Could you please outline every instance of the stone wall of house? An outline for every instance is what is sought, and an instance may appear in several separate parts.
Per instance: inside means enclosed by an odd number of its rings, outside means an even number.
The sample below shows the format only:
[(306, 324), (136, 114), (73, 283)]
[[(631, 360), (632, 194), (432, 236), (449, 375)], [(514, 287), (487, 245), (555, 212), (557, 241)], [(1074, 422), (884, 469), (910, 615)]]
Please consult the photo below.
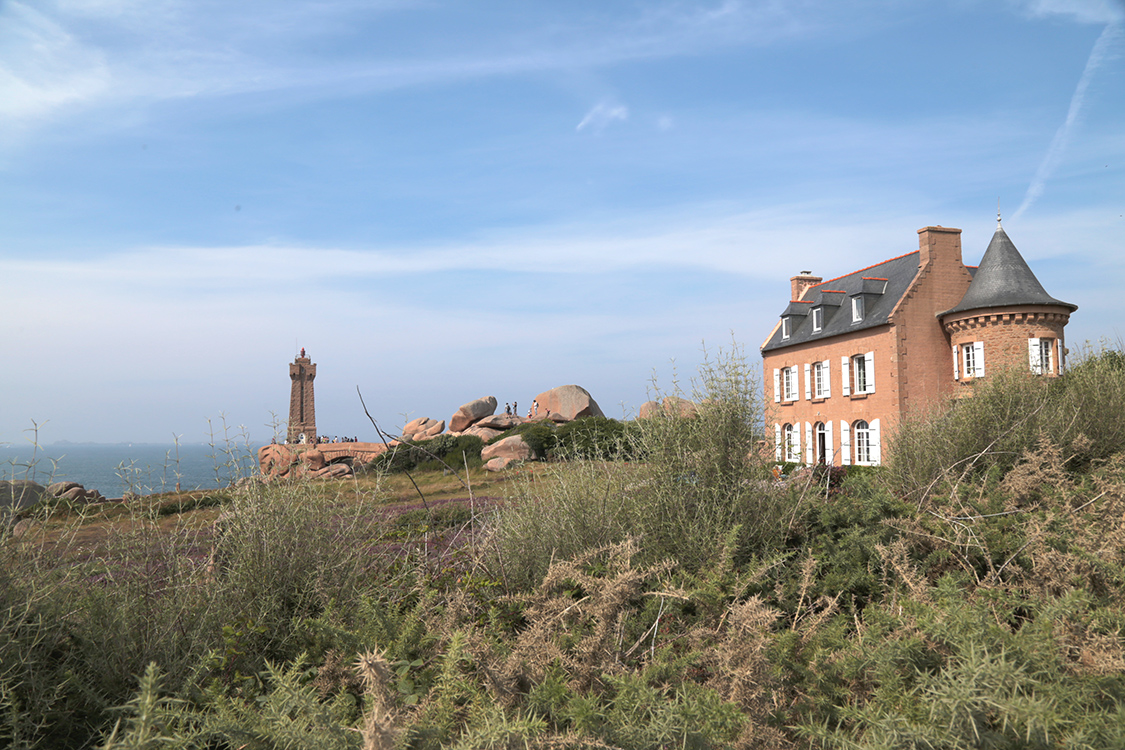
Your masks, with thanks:
[[(1069, 312), (1066, 308), (1054, 306), (1013, 306), (971, 311), (945, 318), (944, 324), (950, 343), (944, 357), (947, 376), (953, 383), (953, 346), (970, 346), (977, 342), (983, 342), (985, 377), (997, 368), (1006, 367), (1029, 368), (1028, 339), (1043, 338), (1053, 339), (1051, 369), (1047, 375), (1060, 375), (1060, 353), (1065, 366), (1065, 349), (1064, 328), (1069, 319)], [(963, 364), (958, 366), (958, 383), (967, 384), (973, 380), (972, 375), (964, 372)]]

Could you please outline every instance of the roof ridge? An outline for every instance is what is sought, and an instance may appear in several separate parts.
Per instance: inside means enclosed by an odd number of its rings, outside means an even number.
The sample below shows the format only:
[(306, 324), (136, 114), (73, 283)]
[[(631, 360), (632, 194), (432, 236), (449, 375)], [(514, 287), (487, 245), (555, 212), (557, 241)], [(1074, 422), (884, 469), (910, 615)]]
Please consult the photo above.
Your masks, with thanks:
[(882, 265), (891, 261), (897, 260), (921, 251), (915, 250), (885, 260), (827, 280), (815, 285), (809, 287), (810, 290), (838, 280), (870, 269)]

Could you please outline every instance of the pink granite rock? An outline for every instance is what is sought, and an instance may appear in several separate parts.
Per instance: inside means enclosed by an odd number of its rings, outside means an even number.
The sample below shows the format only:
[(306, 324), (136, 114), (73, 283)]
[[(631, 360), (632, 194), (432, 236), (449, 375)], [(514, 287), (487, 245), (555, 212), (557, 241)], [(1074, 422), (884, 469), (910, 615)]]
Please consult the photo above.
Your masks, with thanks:
[(497, 457), (490, 460), (486, 463), (484, 468), (489, 471), (495, 472), (502, 471), (514, 462), (514, 459), (503, 457)]
[(502, 432), (525, 422), (525, 419), (515, 415), (498, 414), (483, 418), (473, 426), (480, 427), (486, 427), (498, 430)]
[(319, 450), (313, 449), (302, 452), (299, 457), (301, 464), (305, 467), (307, 471), (316, 472), (323, 468), (327, 463), (326, 456)]
[(638, 412), (638, 419), (647, 419), (658, 414), (660, 412), (661, 406), (659, 402), (654, 400), (649, 400), (641, 405)]
[(486, 463), (495, 458), (506, 458), (517, 461), (532, 460), (535, 456), (532, 450), (520, 435), (513, 435), (486, 447), (482, 450), (481, 457)]
[(662, 408), (665, 413), (670, 415), (682, 417), (693, 417), (697, 412), (697, 408), (696, 404), (689, 400), (683, 398), (672, 396), (666, 396), (663, 400)]
[(504, 430), (499, 430), (492, 428), (482, 426), (478, 424), (471, 427), (460, 434), (467, 435), (471, 435), (480, 437), (482, 441), (487, 442), (502, 434)]
[(446, 424), (444, 420), (433, 421), (433, 423), (424, 430), (418, 438), (424, 438), (426, 439), (438, 436), (445, 431)]
[(495, 413), (497, 405), (497, 400), (493, 395), (477, 399), (461, 406), (449, 421), (449, 431), (463, 431), (482, 419)]
[(539, 394), (536, 399), (539, 407), (539, 415), (543, 415), (548, 411), (553, 419), (558, 414), (567, 421), (588, 416), (597, 416), (604, 417), (604, 414), (588, 391), (576, 385), (564, 385)]

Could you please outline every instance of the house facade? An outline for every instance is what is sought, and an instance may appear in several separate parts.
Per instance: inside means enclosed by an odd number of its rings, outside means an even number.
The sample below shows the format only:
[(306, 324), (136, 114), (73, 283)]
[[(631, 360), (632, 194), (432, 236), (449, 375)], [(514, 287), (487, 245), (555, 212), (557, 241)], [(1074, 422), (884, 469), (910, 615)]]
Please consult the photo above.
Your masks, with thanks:
[(776, 460), (803, 463), (876, 465), (881, 463), (884, 437), (907, 413), (931, 406), (939, 400), (967, 392), (965, 386), (986, 375), (989, 367), (1020, 365), (1046, 377), (1061, 374), (1065, 365), (1064, 326), (1077, 306), (1049, 297), (997, 220), (997, 229), (978, 268), (966, 266), (961, 259), (961, 230), (936, 226), (918, 230), (920, 249), (827, 281), (806, 271), (791, 279), (790, 301), (761, 348), (768, 422), (773, 427)]

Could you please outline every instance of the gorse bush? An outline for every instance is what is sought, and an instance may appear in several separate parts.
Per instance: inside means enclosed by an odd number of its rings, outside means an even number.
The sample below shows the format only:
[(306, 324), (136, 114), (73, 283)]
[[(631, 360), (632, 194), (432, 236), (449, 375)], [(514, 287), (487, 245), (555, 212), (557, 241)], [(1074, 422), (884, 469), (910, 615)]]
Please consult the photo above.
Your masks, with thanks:
[[(600, 430), (620, 447), (611, 453), (642, 457), (640, 464), (588, 461), (558, 466), (552, 473), (551, 490), (543, 494), (533, 482), (518, 487), (517, 501), (505, 506), (491, 521), (489, 570), (517, 588), (536, 584), (553, 560), (635, 537), (640, 539), (646, 560), (674, 559), (687, 569), (697, 569), (732, 549), (739, 559), (780, 546), (801, 510), (802, 494), (772, 482), (772, 468), (759, 451), (762, 419), (760, 389), (737, 348), (702, 366), (695, 396), (698, 405), (694, 416), (662, 411), (652, 417), (635, 422), (629, 430), (608, 429), (610, 421), (591, 422), (584, 439)], [(593, 452), (596, 457), (608, 455), (605, 450)]]
[(426, 470), (438, 470), (449, 469), (460, 471), (467, 465), (471, 468), (482, 466), (481, 453), (484, 443), (479, 437), (471, 435), (455, 435), (443, 434), (431, 439), (418, 442), (406, 442), (396, 445), (367, 464), (367, 471), (383, 473), (398, 473), (417, 469)]
[(894, 491), (904, 497), (924, 499), (941, 487), (950, 487), (967, 477), (983, 475), (993, 469), (1005, 474), (1043, 435), (1066, 454), (1067, 465), (1074, 468), (1105, 458), (1120, 450), (1125, 438), (1125, 375), (1121, 352), (1107, 349), (1082, 356), (1061, 378), (1046, 378), (1033, 375), (1024, 368), (997, 369), (972, 387), (972, 395), (943, 404), (935, 413), (914, 415), (903, 422), (890, 437), (885, 473)]
[(566, 438), (570, 458), (525, 470), (503, 501), (430, 502), (395, 508), (368, 482), (254, 484), (224, 491), (222, 504), (160, 515), (161, 503), (137, 501), (112, 534), (96, 533), (108, 519), (75, 513), (47, 515), (29, 532), (0, 539), (0, 747), (261, 750), (276, 748), (746, 748), (752, 750), (1038, 748), (1090, 750), (1125, 746), (1125, 452), (1112, 446), (1125, 412), (1115, 393), (1125, 358), (1112, 351), (1083, 361), (1057, 381), (994, 373), (974, 396), (901, 433), (911, 451), (944, 450), (948, 464), (910, 455), (891, 467), (800, 468), (779, 479), (760, 447), (762, 418), (757, 387), (736, 352), (702, 368), (695, 417), (662, 414), (624, 427), (605, 419), (542, 432), (557, 450)]

